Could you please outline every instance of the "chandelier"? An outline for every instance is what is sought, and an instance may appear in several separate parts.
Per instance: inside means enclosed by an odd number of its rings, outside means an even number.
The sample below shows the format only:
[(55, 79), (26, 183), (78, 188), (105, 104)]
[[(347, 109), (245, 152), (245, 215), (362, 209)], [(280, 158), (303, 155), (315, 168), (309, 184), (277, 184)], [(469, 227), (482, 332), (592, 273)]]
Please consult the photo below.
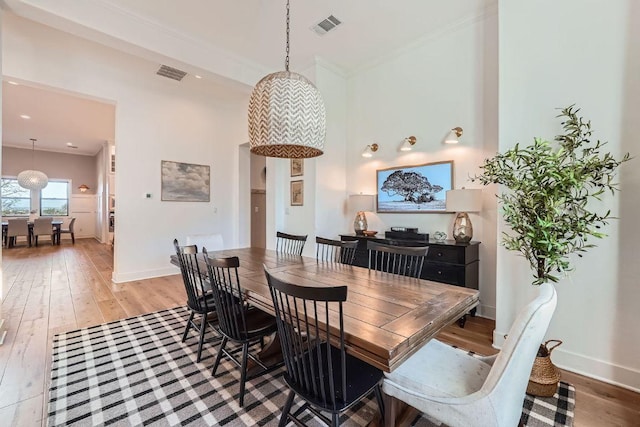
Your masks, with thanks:
[[(17, 178), (18, 184), (22, 187), (26, 189), (33, 190), (40, 190), (44, 188), (48, 185), (48, 179), (47, 175), (40, 171), (34, 170), (24, 170), (18, 174)], [(34, 166), (35, 146), (36, 139), (31, 138), (32, 146), (32, 166)]]
[(290, 5), (287, 0), (286, 15), (286, 48), (285, 71), (276, 72), (263, 77), (255, 86), (250, 97), (248, 115), (250, 151), (255, 154), (269, 157), (290, 158), (310, 158), (322, 155), (323, 151), (326, 129), (325, 107), (320, 93), (310, 81), (300, 74), (289, 71), (289, 57)]

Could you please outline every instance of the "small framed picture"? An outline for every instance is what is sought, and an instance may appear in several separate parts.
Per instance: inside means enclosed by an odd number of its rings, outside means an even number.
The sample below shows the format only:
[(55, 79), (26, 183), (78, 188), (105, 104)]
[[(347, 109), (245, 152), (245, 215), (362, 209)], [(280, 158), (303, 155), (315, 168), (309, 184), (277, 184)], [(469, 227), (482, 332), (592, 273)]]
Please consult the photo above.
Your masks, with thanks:
[(304, 196), (304, 191), (303, 180), (290, 181), (290, 194), (291, 206), (303, 206)]
[(290, 159), (290, 165), (291, 171), (290, 176), (293, 177), (298, 176), (302, 176), (304, 172), (304, 159)]

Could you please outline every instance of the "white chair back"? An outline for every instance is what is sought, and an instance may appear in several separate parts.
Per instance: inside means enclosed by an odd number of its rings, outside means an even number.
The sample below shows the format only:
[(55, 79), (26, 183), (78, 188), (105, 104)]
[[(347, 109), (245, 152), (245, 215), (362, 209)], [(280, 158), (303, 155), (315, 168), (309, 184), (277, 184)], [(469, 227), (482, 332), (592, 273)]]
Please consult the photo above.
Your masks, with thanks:
[(52, 218), (37, 218), (34, 220), (33, 231), (33, 236), (46, 235), (51, 236), (53, 232), (52, 227)]
[(490, 372), (479, 393), (487, 393), (495, 408), (499, 408), (496, 414), (498, 421), (498, 425), (517, 425), (521, 415), (523, 397), (525, 393), (531, 369), (539, 347), (543, 340), (557, 303), (557, 296), (555, 288), (551, 283), (540, 284), (539, 296), (520, 311), (509, 332), (503, 347), (494, 362)]
[(25, 218), (22, 219), (8, 219), (7, 224), (8, 222), (7, 229), (7, 237), (24, 236), (29, 236), (28, 227), (28, 220)]

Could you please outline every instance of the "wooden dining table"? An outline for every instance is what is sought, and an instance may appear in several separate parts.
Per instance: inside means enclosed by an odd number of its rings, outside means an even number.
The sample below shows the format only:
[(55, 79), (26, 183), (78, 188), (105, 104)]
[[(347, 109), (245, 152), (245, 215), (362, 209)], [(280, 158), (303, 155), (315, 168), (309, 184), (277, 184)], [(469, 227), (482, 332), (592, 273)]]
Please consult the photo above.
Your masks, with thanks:
[[(278, 279), (299, 285), (321, 287), (346, 285), (348, 289), (347, 300), (344, 304), (344, 330), (348, 353), (386, 372), (390, 372), (448, 325), (454, 322), (479, 303), (479, 294), (477, 290), (409, 277), (395, 275), (365, 268), (337, 263), (319, 261), (314, 258), (276, 253), (275, 251), (256, 248), (245, 248), (208, 252), (211, 258), (237, 256), (240, 260), (239, 276), (248, 301), (255, 306), (274, 315), (274, 311), (263, 267)], [(170, 261), (178, 266), (175, 254)]]

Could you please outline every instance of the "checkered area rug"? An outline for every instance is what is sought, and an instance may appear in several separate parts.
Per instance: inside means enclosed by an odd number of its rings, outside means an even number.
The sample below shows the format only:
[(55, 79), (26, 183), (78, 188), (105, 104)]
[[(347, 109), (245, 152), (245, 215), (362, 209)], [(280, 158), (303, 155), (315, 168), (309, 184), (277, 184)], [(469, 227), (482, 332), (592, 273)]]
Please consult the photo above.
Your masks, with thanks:
[[(276, 426), (288, 391), (282, 378), (283, 368), (247, 382), (244, 408), (238, 407), (239, 369), (231, 362), (224, 359), (215, 378), (210, 375), (216, 351), (214, 345), (204, 346), (202, 362), (196, 363), (197, 337), (194, 331), (184, 344), (181, 340), (189, 311), (180, 307), (56, 335), (53, 344), (53, 359), (48, 409), (48, 426), (94, 426), (98, 425), (137, 426), (149, 425), (158, 426), (188, 425), (197, 426)], [(559, 398), (535, 399), (527, 397), (522, 411), (526, 426), (571, 425), (573, 416), (574, 387), (568, 386), (565, 393), (561, 387)], [(378, 414), (375, 399), (369, 399), (343, 415), (341, 420), (345, 426), (364, 426)], [(323, 426), (321, 421), (309, 414), (304, 421), (309, 426)], [(413, 423), (417, 426), (438, 426), (421, 416)], [(566, 414), (566, 423), (562, 424), (557, 413)], [(297, 398), (294, 411), (303, 404)]]

